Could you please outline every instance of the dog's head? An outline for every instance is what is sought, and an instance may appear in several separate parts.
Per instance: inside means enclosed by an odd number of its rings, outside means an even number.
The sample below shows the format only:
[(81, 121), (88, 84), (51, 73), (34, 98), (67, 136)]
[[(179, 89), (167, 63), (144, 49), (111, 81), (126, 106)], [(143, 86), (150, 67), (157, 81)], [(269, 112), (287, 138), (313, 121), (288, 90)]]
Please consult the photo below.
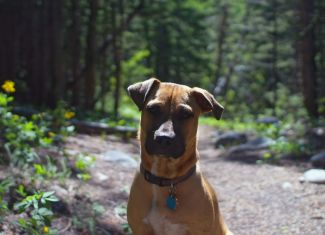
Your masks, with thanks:
[(161, 158), (167, 158), (176, 159), (181, 158), (184, 154), (186, 156), (195, 154), (196, 148), (196, 135), (199, 115), (205, 112), (212, 111), (216, 118), (220, 119), (224, 108), (218, 103), (210, 93), (203, 89), (199, 88), (191, 88), (187, 86), (170, 83), (164, 83), (154, 78), (142, 82), (134, 84), (128, 87), (128, 92), (135, 103), (142, 112), (141, 121), (141, 127), (140, 134), (142, 155), (155, 156)]

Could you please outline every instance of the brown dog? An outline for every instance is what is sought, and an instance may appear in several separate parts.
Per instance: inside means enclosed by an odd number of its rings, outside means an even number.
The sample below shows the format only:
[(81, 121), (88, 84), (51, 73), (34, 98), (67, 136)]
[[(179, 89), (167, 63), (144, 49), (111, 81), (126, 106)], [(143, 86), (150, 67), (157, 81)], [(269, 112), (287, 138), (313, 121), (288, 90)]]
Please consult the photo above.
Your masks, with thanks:
[(196, 167), (199, 156), (197, 149), (197, 136), (198, 118), (201, 113), (212, 111), (216, 118), (220, 119), (224, 108), (205, 90), (198, 88), (193, 88), (172, 83), (163, 83), (153, 78), (133, 85), (128, 88), (130, 96), (142, 112), (140, 129), (141, 153), (141, 162), (140, 171), (136, 175), (132, 185), (128, 205), (128, 220), (134, 235), (213, 235), (232, 234), (227, 228), (219, 211), (216, 195), (213, 189)]

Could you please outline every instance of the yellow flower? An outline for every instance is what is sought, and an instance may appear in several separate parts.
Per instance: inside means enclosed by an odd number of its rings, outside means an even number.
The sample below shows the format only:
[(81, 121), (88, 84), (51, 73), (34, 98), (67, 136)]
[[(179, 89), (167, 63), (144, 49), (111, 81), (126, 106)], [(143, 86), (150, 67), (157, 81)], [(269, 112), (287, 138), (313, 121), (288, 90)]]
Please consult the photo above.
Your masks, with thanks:
[(57, 135), (53, 132), (50, 132), (48, 133), (49, 137), (53, 138)]
[(45, 226), (43, 228), (43, 232), (45, 233), (49, 233), (49, 227)]
[(5, 92), (10, 93), (14, 93), (16, 91), (15, 87), (15, 83), (13, 81), (7, 80), (6, 80), (2, 86), (2, 88)]
[(65, 113), (64, 116), (66, 119), (70, 119), (74, 117), (75, 115), (75, 113), (71, 111), (69, 111)]

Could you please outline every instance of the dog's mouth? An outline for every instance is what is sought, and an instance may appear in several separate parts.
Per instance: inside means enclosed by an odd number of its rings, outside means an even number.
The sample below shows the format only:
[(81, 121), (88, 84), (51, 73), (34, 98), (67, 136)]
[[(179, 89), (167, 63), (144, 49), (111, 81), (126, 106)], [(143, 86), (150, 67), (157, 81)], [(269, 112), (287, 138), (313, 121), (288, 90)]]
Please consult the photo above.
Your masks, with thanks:
[(146, 150), (149, 155), (155, 155), (159, 157), (168, 157), (175, 158), (175, 159), (180, 157), (184, 154), (185, 150), (185, 146), (184, 145), (180, 140), (176, 139), (170, 142), (164, 143), (162, 143), (158, 141), (153, 138), (148, 138), (145, 145)]

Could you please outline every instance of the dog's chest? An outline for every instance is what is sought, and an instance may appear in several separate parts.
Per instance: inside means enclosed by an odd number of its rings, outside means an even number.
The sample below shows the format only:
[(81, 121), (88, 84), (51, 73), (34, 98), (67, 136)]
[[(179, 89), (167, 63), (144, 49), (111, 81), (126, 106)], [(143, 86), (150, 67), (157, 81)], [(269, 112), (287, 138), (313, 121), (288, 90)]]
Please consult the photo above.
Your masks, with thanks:
[(169, 218), (158, 210), (159, 209), (153, 206), (148, 214), (143, 220), (144, 223), (150, 225), (153, 229), (155, 233), (155, 234), (164, 235), (186, 235), (187, 233), (187, 226), (183, 224), (175, 222), (170, 218)]

